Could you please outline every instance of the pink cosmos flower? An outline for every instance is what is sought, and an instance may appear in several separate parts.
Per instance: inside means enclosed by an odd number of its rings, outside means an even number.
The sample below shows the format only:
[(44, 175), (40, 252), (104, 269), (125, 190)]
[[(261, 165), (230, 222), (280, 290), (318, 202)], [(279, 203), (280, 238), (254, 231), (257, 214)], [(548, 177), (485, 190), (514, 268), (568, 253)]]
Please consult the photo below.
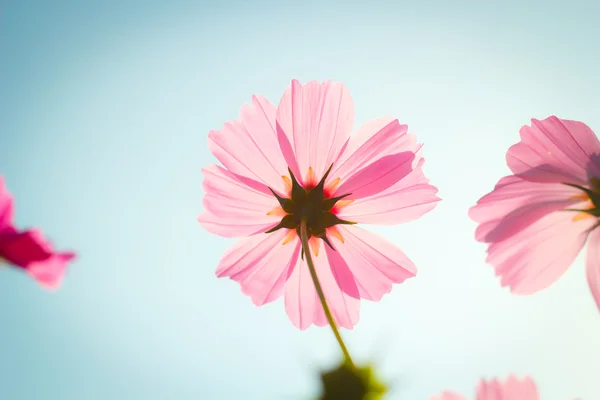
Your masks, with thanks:
[(18, 231), (13, 224), (13, 218), (14, 210), (12, 197), (6, 188), (3, 177), (0, 175), (0, 261), (4, 261), (27, 272), (43, 286), (49, 289), (55, 289), (59, 287), (69, 261), (76, 257), (73, 252), (55, 252), (48, 240), (44, 239), (42, 233), (36, 229)]
[(304, 330), (311, 325), (324, 326), (327, 321), (308, 269), (299, 238), (300, 219), (306, 219), (316, 271), (336, 323), (350, 330), (359, 319), (359, 299), (378, 301), (394, 285), (416, 275), (416, 268), (402, 251), (387, 241), (354, 225), (360, 223), (391, 225), (413, 220), (433, 209), (438, 201), (437, 189), (429, 184), (422, 171), (421, 145), (396, 118), (384, 117), (368, 122), (351, 135), (354, 119), (354, 106), (349, 92), (342, 83), (312, 81), (303, 85), (294, 79), (276, 107), (263, 97), (254, 95), (252, 103), (242, 106), (240, 120), (227, 122), (221, 130), (209, 132), (209, 149), (224, 166), (211, 165), (203, 169), (205, 196), (203, 200), (205, 211), (198, 219), (206, 230), (225, 237), (244, 237), (224, 254), (217, 268), (217, 277), (229, 277), (239, 283), (243, 292), (258, 306), (271, 302), (284, 295), (286, 312), (295, 326)]
[(492, 192), (482, 197), (469, 212), (470, 217), (479, 223), (476, 233), (476, 240), (489, 243), (487, 262), (494, 266), (503, 286), (509, 286), (513, 293), (524, 295), (532, 294), (551, 285), (567, 270), (588, 239), (589, 243), (587, 250), (587, 277), (591, 291), (600, 309), (600, 229), (594, 229), (599, 226), (600, 208), (600, 143), (591, 129), (582, 122), (565, 120), (553, 116), (541, 121), (533, 119), (531, 126), (525, 126), (520, 130), (521, 141), (510, 148), (506, 157), (508, 165), (514, 174), (501, 179)]
[[(538, 392), (535, 384), (531, 378), (527, 377), (521, 380), (511, 375), (504, 382), (494, 379), (489, 381), (481, 380), (477, 388), (476, 395), (476, 400), (539, 400)], [(454, 392), (444, 392), (439, 396), (430, 398), (430, 400), (466, 400), (466, 397)]]

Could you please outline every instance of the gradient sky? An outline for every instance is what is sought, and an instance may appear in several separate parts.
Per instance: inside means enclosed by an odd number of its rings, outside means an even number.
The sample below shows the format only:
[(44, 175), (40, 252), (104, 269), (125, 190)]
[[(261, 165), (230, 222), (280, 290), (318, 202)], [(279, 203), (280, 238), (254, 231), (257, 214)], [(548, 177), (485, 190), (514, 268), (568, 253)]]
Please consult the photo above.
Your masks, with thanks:
[(485, 264), (485, 246), (474, 241), (474, 226), (466, 211), (506, 173), (505, 150), (518, 140), (518, 129), (532, 118), (558, 117), (581, 120), (600, 132), (600, 3), (595, 1), (461, 2), (432, 1), (348, 2), (269, 2), (0, 0), (0, 170), (16, 200), (18, 225), (41, 227), (60, 249), (76, 249), (79, 253), (60, 291), (49, 294), (17, 270), (0, 269), (0, 400), (18, 400), (307, 399), (318, 392), (316, 373), (337, 361), (339, 351), (328, 328), (299, 331), (290, 324), (281, 301), (256, 309), (235, 282), (213, 275), (222, 252), (234, 242), (206, 233), (195, 220), (202, 210), (201, 167), (216, 161), (207, 149), (207, 133), (238, 116), (239, 107), (258, 92), (276, 103), (292, 78), (343, 81), (350, 89), (356, 105), (356, 125), (383, 115), (396, 115), (425, 145), (425, 172), (444, 199), (435, 210), (416, 222), (394, 227), (368, 227), (401, 247), (419, 267), (418, 277), (398, 286), (379, 303), (363, 302), (360, 322), (353, 331), (342, 331), (357, 361), (375, 360), (385, 378), (395, 385), (389, 399), (423, 400), (448, 388), (471, 395), (479, 377), (503, 377), (512, 372), (534, 376), (544, 400), (600, 399), (600, 317), (587, 287), (582, 256), (559, 282), (537, 295), (517, 298), (501, 287), (491, 267)]

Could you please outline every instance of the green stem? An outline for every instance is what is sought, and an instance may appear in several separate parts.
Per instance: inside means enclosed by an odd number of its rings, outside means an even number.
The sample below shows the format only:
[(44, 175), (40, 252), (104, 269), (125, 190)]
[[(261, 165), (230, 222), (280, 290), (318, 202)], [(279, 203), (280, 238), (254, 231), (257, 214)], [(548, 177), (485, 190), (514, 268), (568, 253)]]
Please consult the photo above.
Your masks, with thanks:
[(316, 272), (310, 251), (308, 239), (306, 220), (304, 218), (301, 222), (300, 230), (301, 236), (302, 248), (305, 255), (310, 273), (325, 314), (329, 324), (338, 343), (343, 353), (347, 363), (354, 367), (354, 364), (346, 346), (336, 325), (326, 300)]

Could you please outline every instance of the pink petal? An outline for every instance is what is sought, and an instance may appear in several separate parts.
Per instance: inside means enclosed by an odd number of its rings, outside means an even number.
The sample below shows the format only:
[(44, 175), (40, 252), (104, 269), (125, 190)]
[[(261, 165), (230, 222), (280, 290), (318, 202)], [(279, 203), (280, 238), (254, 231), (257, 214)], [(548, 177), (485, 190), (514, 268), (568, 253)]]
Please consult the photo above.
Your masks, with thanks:
[(53, 255), (52, 249), (44, 239), (42, 233), (38, 230), (34, 229), (22, 232), (18, 232), (4, 233), (0, 234), (0, 257), (7, 260), (11, 264), (26, 269), (33, 262), (37, 262), (46, 260)]
[(501, 276), (502, 286), (509, 286), (513, 293), (524, 295), (532, 294), (549, 286), (557, 280), (570, 266), (587, 239), (587, 232), (596, 222), (595, 218), (587, 218), (576, 221), (572, 220), (578, 213), (563, 211), (559, 211), (547, 215), (510, 237), (502, 241), (493, 243), (488, 248), (488, 255), (487, 262), (495, 267), (497, 276)]
[(13, 216), (14, 212), (13, 199), (12, 195), (9, 193), (6, 187), (3, 176), (0, 176), (0, 232), (7, 231), (14, 231), (13, 224)]
[(563, 210), (569, 206), (582, 202), (564, 200), (552, 201), (542, 202), (525, 205), (511, 212), (502, 219), (489, 224), (482, 224), (477, 230), (475, 239), (487, 242), (498, 242), (508, 238), (518, 233), (543, 217), (555, 211)]
[(539, 400), (539, 397), (536, 385), (531, 378), (527, 377), (521, 380), (520, 380), (513, 376), (509, 376), (505, 382), (501, 382), (496, 379), (487, 382), (483, 380), (478, 384), (476, 400)]
[(439, 396), (435, 396), (430, 398), (430, 400), (466, 400), (466, 397), (463, 396), (455, 392), (444, 392)]
[(356, 281), (352, 272), (348, 266), (348, 263), (345, 261), (340, 253), (325, 246), (328, 261), (336, 282), (342, 292), (356, 299), (360, 299), (360, 293)]
[(594, 229), (589, 236), (589, 241), (587, 247), (587, 261), (586, 272), (589, 286), (598, 308), (600, 309), (600, 229)]
[(383, 295), (390, 292), (394, 283), (401, 283), (405, 280), (415, 276), (417, 271), (415, 266), (400, 249), (384, 239), (363, 229), (353, 226), (339, 226), (339, 230), (345, 242), (334, 241), (337, 252), (327, 247), (326, 251), (332, 270), (337, 271), (349, 270), (354, 279), (352, 280), (347, 276), (337, 282), (345, 293), (352, 297), (357, 297), (356, 289), (361, 298), (374, 301), (379, 301)]
[(583, 193), (579, 190), (562, 184), (547, 184), (531, 182), (516, 176), (508, 176), (501, 179), (496, 185), (493, 191), (487, 194), (478, 200), (477, 204), (469, 210), (469, 217), (475, 221), (481, 223), (501, 219), (510, 212), (541, 199), (543, 202), (563, 200)]
[(537, 388), (533, 380), (529, 377), (525, 377), (520, 380), (514, 376), (509, 376), (504, 384), (503, 391), (505, 398), (510, 399), (537, 400), (539, 399), (539, 396)]
[(18, 233), (8, 233), (0, 234), (0, 257), (5, 259), (10, 263), (25, 270), (43, 286), (49, 289), (57, 289), (60, 285), (62, 279), (66, 271), (68, 262), (75, 258), (75, 253), (69, 252), (65, 252), (55, 253), (50, 242), (44, 238), (42, 232), (36, 229)]
[(275, 120), (276, 110), (275, 106), (262, 96), (253, 96), (252, 104), (243, 106), (240, 111), (241, 120), (227, 122), (221, 131), (210, 131), (208, 141), (210, 150), (229, 171), (253, 181), (255, 188), (269, 194), (267, 186), (281, 193), (285, 193), (285, 186), (281, 176), (288, 175), (287, 166), (279, 145), (275, 128)]
[(286, 160), (296, 177), (302, 182), (306, 181), (308, 168), (312, 167), (317, 177), (321, 177), (331, 164), (335, 162), (346, 144), (352, 130), (354, 119), (354, 105), (348, 89), (342, 84), (328, 81), (321, 83), (314, 81), (302, 85), (296, 80), (292, 80), (291, 85), (284, 93), (277, 109), (277, 129), (280, 144)]
[(356, 200), (340, 210), (337, 215), (342, 219), (360, 223), (387, 225), (393, 225), (412, 221), (432, 210), (440, 199), (436, 196), (437, 188), (429, 184), (429, 180), (424, 175), (421, 167), (417, 167), (402, 179), (387, 189), (375, 195)]
[(420, 164), (421, 160), (420, 151), (421, 145), (417, 144), (415, 136), (407, 134), (407, 126), (399, 124), (398, 120), (389, 117), (385, 117), (366, 123), (351, 138), (347, 146), (332, 170), (327, 182), (338, 179), (342, 183), (334, 193), (339, 194), (353, 193), (348, 199), (359, 199), (377, 194), (396, 184), (399, 180), (406, 177), (409, 172)]
[(352, 193), (346, 199), (359, 199), (375, 195), (384, 191), (405, 177), (411, 172), (415, 154), (411, 152), (405, 152), (386, 156), (378, 160), (359, 171), (343, 183), (340, 186), (336, 191), (337, 194), (343, 194)]
[[(531, 126), (525, 126), (520, 130), (521, 142), (514, 145), (509, 149), (506, 157), (509, 168), (516, 174), (524, 174), (527, 180), (548, 182), (553, 181), (558, 183), (567, 181), (573, 183), (585, 183), (589, 176), (600, 176), (600, 165), (594, 154), (600, 153), (600, 143), (595, 135), (588, 126), (581, 122), (561, 119), (552, 116), (544, 120), (532, 120)], [(532, 168), (536, 169), (535, 173), (530, 173)]]
[[(301, 330), (307, 329), (310, 325), (325, 326), (327, 322), (324, 311), (317, 294), (305, 259), (298, 258), (297, 264), (291, 273), (285, 287), (285, 305), (286, 311), (293, 324)], [(329, 307), (337, 325), (347, 329), (352, 329), (359, 319), (360, 301), (342, 292), (336, 281), (326, 255), (321, 252), (316, 258), (313, 254), (313, 259), (319, 280), (324, 292)]]
[(419, 147), (416, 142), (416, 136), (407, 134), (408, 129), (408, 125), (400, 125), (399, 121), (392, 117), (382, 117), (375, 120), (372, 120), (361, 126), (350, 138), (348, 144), (339, 158), (335, 163), (330, 174), (330, 179), (339, 178), (343, 182), (362, 169), (386, 156), (404, 152), (416, 152)]
[(243, 237), (266, 231), (276, 224), (281, 220), (281, 216), (267, 214), (279, 205), (277, 201), (273, 195), (268, 195), (248, 186), (234, 174), (216, 165), (210, 165), (202, 170), (204, 177), (203, 186), (205, 193), (203, 204), (206, 211), (198, 219), (202, 226), (210, 232), (226, 237)]
[(300, 244), (296, 237), (292, 242), (283, 245), (284, 238), (287, 232), (284, 228), (269, 234), (259, 234), (242, 239), (225, 252), (218, 266), (216, 273), (218, 277), (229, 277), (239, 283), (244, 294), (250, 297), (255, 305), (262, 305), (274, 301), (283, 294), (285, 282), (289, 273), (289, 269), (294, 267), (299, 254)]
[(477, 387), (476, 396), (476, 400), (504, 400), (502, 388), (501, 383), (497, 379), (493, 379), (489, 381), (481, 380)]
[(27, 272), (44, 287), (51, 290), (55, 290), (59, 288), (68, 266), (68, 263), (75, 258), (75, 253), (69, 252), (65, 252), (63, 253), (57, 253), (45, 260), (31, 263), (27, 268)]
[(518, 174), (519, 177), (530, 182), (547, 183), (574, 183), (582, 185), (587, 184), (585, 179), (580, 173), (580, 176), (576, 176), (565, 170), (549, 164), (543, 164), (524, 171)]
[(486, 242), (495, 242), (503, 240), (517, 233), (549, 213), (571, 207), (577, 208), (581, 200), (571, 200), (572, 196), (580, 195), (582, 191), (562, 184), (545, 184), (530, 182), (514, 176), (509, 176), (500, 180), (492, 192), (482, 197), (475, 206), (469, 210), (469, 216), (475, 221), (480, 223), (476, 232), (476, 240)]

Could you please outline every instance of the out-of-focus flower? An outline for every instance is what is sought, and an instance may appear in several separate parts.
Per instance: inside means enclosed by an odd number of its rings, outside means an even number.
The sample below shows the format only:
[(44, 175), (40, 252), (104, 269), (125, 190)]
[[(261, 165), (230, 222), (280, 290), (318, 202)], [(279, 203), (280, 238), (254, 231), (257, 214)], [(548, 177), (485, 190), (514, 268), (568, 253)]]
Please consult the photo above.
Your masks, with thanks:
[(532, 120), (531, 126), (525, 126), (520, 130), (521, 141), (508, 150), (506, 158), (513, 175), (502, 178), (492, 192), (482, 197), (469, 212), (470, 217), (479, 223), (476, 233), (476, 239), (489, 244), (487, 262), (494, 266), (503, 286), (508, 286), (514, 294), (529, 295), (550, 286), (567, 270), (587, 240), (587, 280), (596, 303), (600, 309), (600, 229), (595, 229), (599, 226), (600, 210), (600, 142), (590, 128), (582, 122), (560, 119), (554, 116), (542, 120)]
[[(503, 382), (496, 379), (488, 380), (481, 380), (477, 388), (475, 400), (539, 400), (537, 388), (534, 382), (530, 377), (526, 377), (521, 380), (511, 375)], [(467, 398), (454, 392), (444, 392), (440, 396), (432, 397), (429, 400), (465, 400)]]
[(12, 195), (7, 191), (2, 175), (0, 177), (0, 259), (18, 268), (23, 270), (34, 278), (43, 286), (49, 289), (55, 289), (59, 287), (66, 270), (68, 262), (76, 256), (73, 252), (55, 252), (48, 240), (43, 237), (41, 231), (34, 229), (18, 231), (13, 224), (14, 207)]
[(228, 277), (240, 283), (242, 291), (257, 305), (269, 303), (284, 295), (286, 312), (295, 326), (304, 330), (312, 324), (323, 326), (328, 322), (311, 277), (299, 236), (301, 221), (305, 220), (316, 271), (336, 324), (349, 329), (358, 322), (360, 299), (378, 301), (393, 285), (416, 275), (416, 268), (402, 251), (387, 241), (358, 227), (355, 223), (397, 224), (413, 220), (433, 209), (439, 199), (422, 171), (421, 146), (397, 119), (386, 117), (368, 122), (352, 135), (354, 108), (349, 92), (342, 83), (312, 82), (302, 85), (294, 79), (276, 107), (263, 97), (254, 95), (251, 104), (242, 107), (240, 120), (227, 122), (221, 130), (209, 133), (209, 148), (225, 168), (215, 165), (204, 168), (204, 212), (198, 219), (206, 230), (225, 237), (244, 237), (224, 254), (217, 269), (217, 277)]
[(332, 370), (321, 373), (322, 387), (322, 394), (318, 400), (381, 400), (386, 391), (386, 386), (377, 379), (373, 366), (369, 365), (362, 367), (356, 367), (351, 363), (344, 361), (339, 366)]

